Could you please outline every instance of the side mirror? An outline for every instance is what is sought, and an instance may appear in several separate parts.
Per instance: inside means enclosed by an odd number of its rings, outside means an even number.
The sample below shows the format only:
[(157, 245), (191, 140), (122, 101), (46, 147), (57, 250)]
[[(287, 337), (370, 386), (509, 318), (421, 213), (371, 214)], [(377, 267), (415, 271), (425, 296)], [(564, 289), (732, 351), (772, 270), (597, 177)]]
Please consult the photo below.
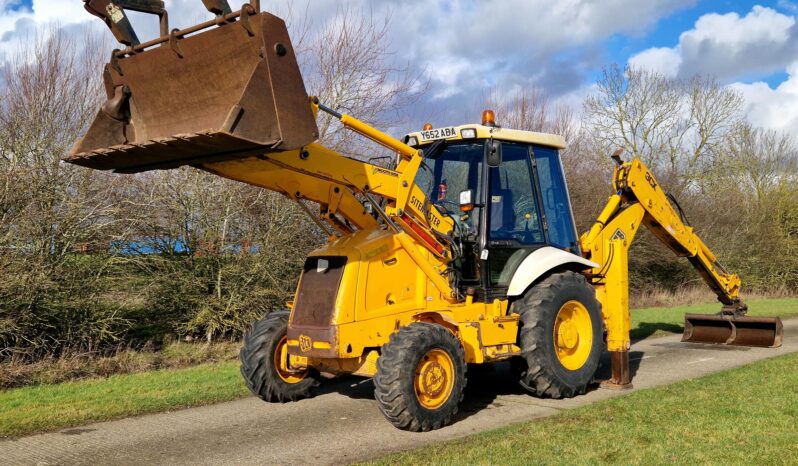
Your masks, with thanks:
[(472, 189), (468, 189), (460, 192), (459, 195), (459, 204), (461, 212), (468, 212), (474, 209), (474, 203), (473, 199), (474, 197), (474, 193)]
[(487, 141), (486, 146), (486, 155), (487, 163), (489, 167), (497, 167), (501, 165), (502, 159), (502, 143), (491, 139)]

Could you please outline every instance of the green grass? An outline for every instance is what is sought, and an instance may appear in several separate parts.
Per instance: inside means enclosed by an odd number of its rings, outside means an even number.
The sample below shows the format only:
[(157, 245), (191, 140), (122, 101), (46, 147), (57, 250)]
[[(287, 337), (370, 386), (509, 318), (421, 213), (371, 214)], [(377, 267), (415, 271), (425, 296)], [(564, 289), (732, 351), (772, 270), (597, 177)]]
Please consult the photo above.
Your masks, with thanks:
[(52, 385), (39, 385), (8, 390), (0, 393), (0, 437), (17, 436), (43, 430), (48, 430), (113, 418), (231, 400), (248, 394), (240, 375), (238, 362), (226, 362), (173, 370), (162, 370), (124, 375), (115, 375), (107, 378), (83, 380)]
[(554, 416), (483, 433), (461, 440), (387, 457), (371, 464), (447, 465), (452, 464), (475, 465), (586, 464), (796, 464), (798, 457), (798, 353), (759, 362), (733, 370), (658, 388), (646, 390), (560, 413)]
[[(714, 314), (720, 311), (721, 303), (716, 303), (671, 307), (672, 308), (660, 307), (631, 310), (632, 324), (631, 336), (633, 340), (639, 340), (652, 335), (667, 333), (683, 333), (684, 313), (693, 313)], [(749, 307), (748, 316), (777, 316), (783, 318), (798, 316), (798, 298), (776, 298), (772, 299), (757, 299), (746, 302)]]
[[(39, 431), (56, 429), (101, 420), (231, 400), (249, 395), (238, 372), (238, 361), (202, 365), (186, 369), (167, 369), (56, 384), (45, 384), (0, 391), (0, 436), (19, 436)], [(657, 333), (682, 331), (683, 313), (688, 312), (716, 313), (719, 308), (718, 304), (669, 308), (652, 308), (633, 311), (633, 338), (638, 339)], [(773, 299), (751, 301), (751, 315), (778, 315), (784, 317), (798, 315), (798, 299)]]

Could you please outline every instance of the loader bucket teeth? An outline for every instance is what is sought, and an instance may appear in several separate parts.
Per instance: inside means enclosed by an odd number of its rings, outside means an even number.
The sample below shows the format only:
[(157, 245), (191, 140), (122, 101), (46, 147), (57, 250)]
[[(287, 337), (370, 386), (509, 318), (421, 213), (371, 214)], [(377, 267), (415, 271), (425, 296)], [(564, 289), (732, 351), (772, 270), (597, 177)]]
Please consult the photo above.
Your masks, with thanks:
[(783, 326), (781, 320), (777, 317), (737, 317), (722, 315), (686, 314), (682, 341), (687, 342), (724, 344), (728, 345), (762, 347), (780, 347), (783, 339)]
[[(85, 136), (77, 141), (65, 161), (90, 168), (130, 173), (240, 158), (263, 153), (296, 149), (313, 142), (317, 138), (318, 130), (284, 20), (265, 12), (257, 13), (253, 7), (245, 5), (242, 10), (134, 47), (115, 52), (105, 71), (105, 87), (109, 100), (99, 111)], [(223, 11), (227, 2), (205, 2)]]

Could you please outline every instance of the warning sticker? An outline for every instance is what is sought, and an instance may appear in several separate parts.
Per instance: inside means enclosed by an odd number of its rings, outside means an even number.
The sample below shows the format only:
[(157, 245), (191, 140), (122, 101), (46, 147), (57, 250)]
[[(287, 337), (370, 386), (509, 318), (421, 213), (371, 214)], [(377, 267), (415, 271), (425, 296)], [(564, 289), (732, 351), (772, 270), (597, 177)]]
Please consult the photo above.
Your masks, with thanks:
[(124, 14), (122, 9), (112, 3), (110, 3), (106, 6), (106, 10), (109, 16), (114, 23), (118, 23), (120, 21), (124, 18)]

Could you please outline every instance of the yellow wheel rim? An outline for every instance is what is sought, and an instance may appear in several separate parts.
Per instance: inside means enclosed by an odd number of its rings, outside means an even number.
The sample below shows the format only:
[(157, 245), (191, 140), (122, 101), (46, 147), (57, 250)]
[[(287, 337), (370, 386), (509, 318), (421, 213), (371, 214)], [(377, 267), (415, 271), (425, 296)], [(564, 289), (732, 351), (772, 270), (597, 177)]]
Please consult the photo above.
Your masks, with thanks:
[(454, 362), (447, 352), (440, 349), (432, 349), (421, 358), (416, 368), (414, 380), (414, 387), (417, 398), (423, 407), (430, 409), (436, 409), (442, 406), (449, 398), (452, 392), (455, 380), (454, 373)]
[(577, 301), (568, 301), (559, 310), (555, 320), (554, 331), (554, 343), (556, 354), (561, 364), (568, 370), (578, 370), (585, 364), (591, 352), (593, 339), (591, 318), (588, 311), (584, 305)]
[(289, 369), (287, 346), (287, 337), (284, 335), (278, 343), (274, 353), (274, 364), (278, 377), (283, 381), (290, 384), (294, 384), (303, 380), (307, 374), (307, 370), (299, 371)]

